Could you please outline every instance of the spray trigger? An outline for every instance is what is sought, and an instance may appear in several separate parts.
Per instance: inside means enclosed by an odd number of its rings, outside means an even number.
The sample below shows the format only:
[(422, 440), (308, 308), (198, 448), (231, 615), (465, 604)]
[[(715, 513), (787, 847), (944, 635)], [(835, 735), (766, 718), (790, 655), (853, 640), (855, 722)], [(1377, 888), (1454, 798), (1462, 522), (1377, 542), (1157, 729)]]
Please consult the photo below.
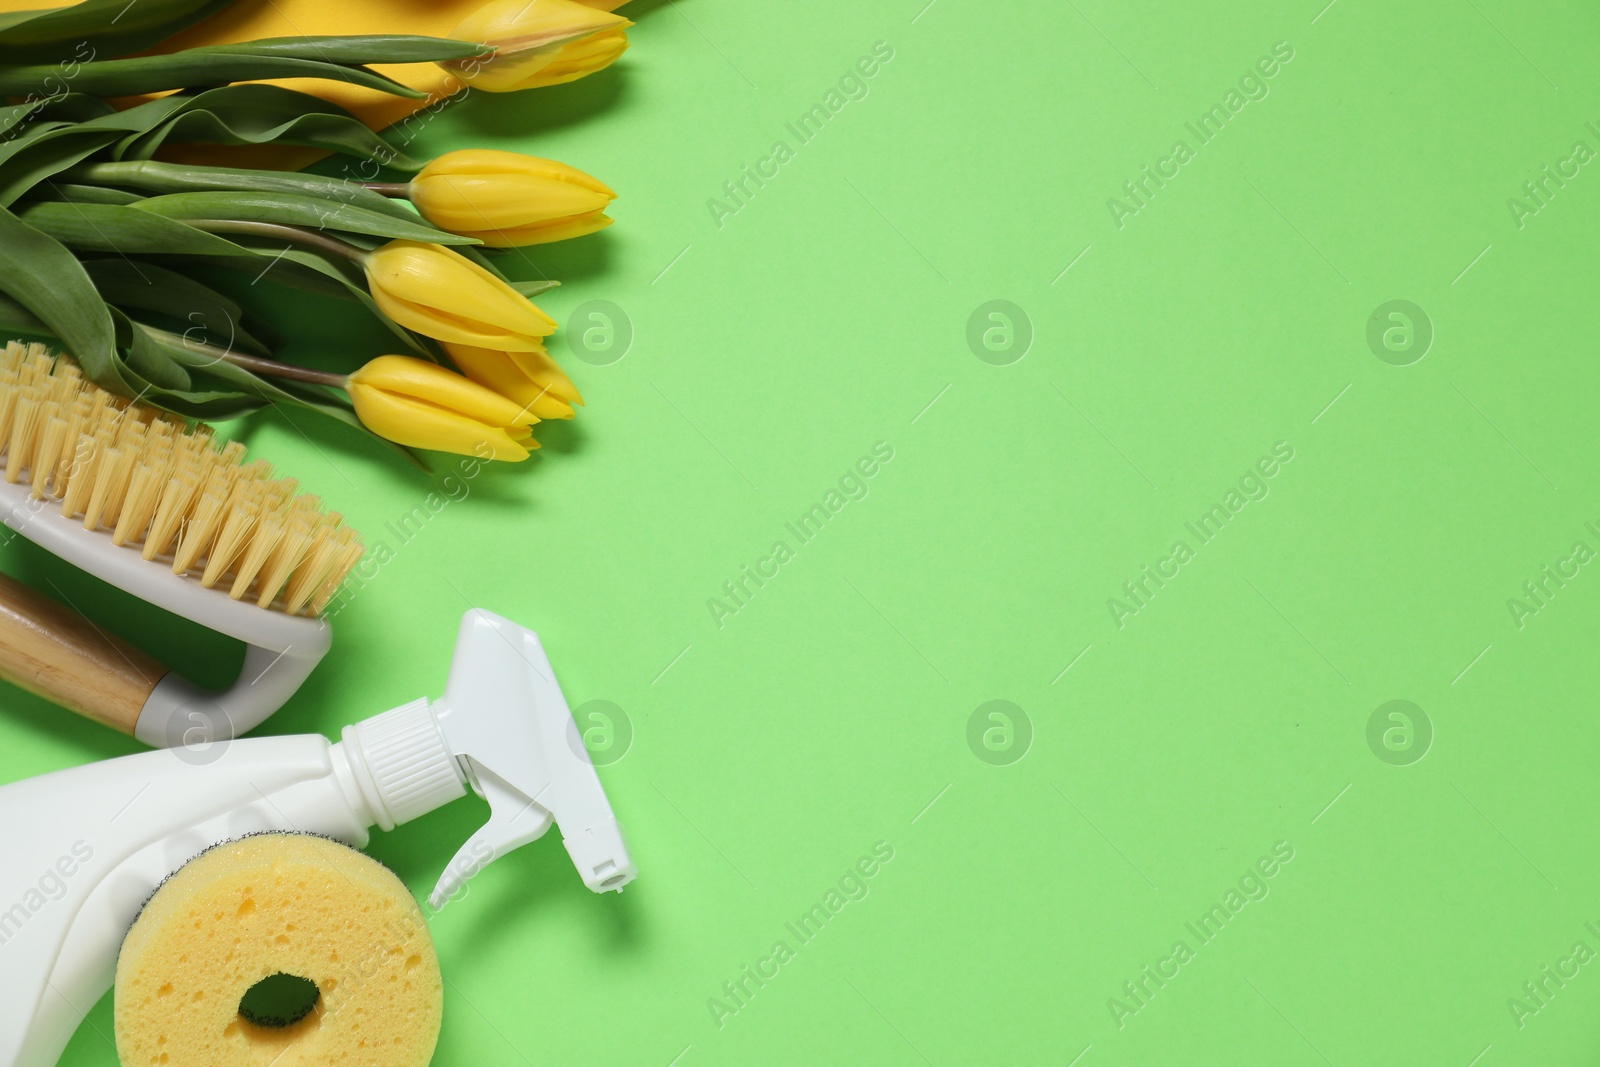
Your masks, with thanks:
[(430, 708), (444, 741), (474, 788), (490, 805), (490, 817), (453, 858), (430, 897), (430, 904), (438, 909), (474, 875), (497, 858), (542, 836), (553, 823), (559, 827), (569, 855), (588, 888), (597, 892), (619, 890), (637, 874), (611, 808), (539, 640), (532, 631), (484, 610), (473, 609), (462, 618), (445, 692)]

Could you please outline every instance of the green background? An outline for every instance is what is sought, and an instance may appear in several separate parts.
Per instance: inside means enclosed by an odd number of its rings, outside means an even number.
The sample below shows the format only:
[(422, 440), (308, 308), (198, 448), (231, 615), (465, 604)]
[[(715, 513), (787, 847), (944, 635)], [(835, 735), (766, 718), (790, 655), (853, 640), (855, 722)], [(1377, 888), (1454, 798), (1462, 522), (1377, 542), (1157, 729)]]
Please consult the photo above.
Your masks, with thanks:
[[(1482, 1064), (1589, 1064), (1600, 1051), (1600, 964), (1589, 962), (1541, 1005), (1522, 989), (1584, 945), (1599, 952), (1600, 852), (1595, 849), (1599, 580), (1586, 565), (1519, 624), (1507, 601), (1583, 543), (1600, 551), (1593, 347), (1600, 177), (1585, 165), (1520, 225), (1507, 201), (1581, 142), (1600, 150), (1599, 14), (1577, 2), (1211, 3), (1134, 10), (1105, 0), (787, 4), (635, 0), (633, 48), (613, 69), (565, 88), (467, 101), (424, 125), (416, 149), (495, 145), (563, 159), (603, 178), (622, 194), (605, 234), (511, 256), (513, 273), (565, 282), (539, 301), (565, 327), (551, 346), (589, 400), (575, 423), (543, 426), (536, 460), (483, 473), (408, 541), (389, 528), (439, 486), (352, 434), (263, 416), (236, 431), (394, 553), (337, 614), (334, 653), (263, 732), (325, 732), (442, 687), (460, 612), (482, 605), (539, 631), (573, 707), (610, 700), (626, 717), (600, 770), (642, 873), (622, 897), (588, 894), (553, 836), (496, 862), (432, 923), (448, 986), (437, 1064), (604, 1063)], [(101, 587), (23, 542), (3, 564), (210, 682), (230, 677), (238, 649)], [(135, 750), (135, 744), (8, 689), (0, 772), (9, 780)], [(385, 835), (370, 846), (421, 897), (485, 812), (470, 799)], [(302, 357), (353, 362), (384, 344), (352, 311), (280, 294)], [(592, 366), (574, 354), (573, 313), (589, 300), (613, 301), (633, 336), (622, 359)], [(881, 441), (894, 455), (808, 545), (785, 531)], [(894, 855), (808, 944), (787, 929), (881, 841)], [(894, 55), (807, 144), (788, 129), (880, 42)], [(1366, 339), (1369, 316), (1397, 298), (1421, 307), (1434, 338), (1380, 359)], [(1293, 55), (1208, 144), (1188, 129), (1282, 41)], [(1207, 944), (1188, 929), (1276, 847), (1293, 855)], [(1293, 454), (1207, 544), (1187, 530), (1277, 446)], [(719, 628), (707, 603), (783, 539), (795, 556)], [(1183, 139), (1194, 156), (1120, 226), (1107, 202)], [(720, 222), (707, 202), (781, 140), (794, 157)], [(1193, 555), (1121, 625), (1107, 602), (1182, 541)], [(719, 1025), (712, 1000), (782, 939), (794, 956)], [(109, 996), (79, 1031), (63, 1064), (113, 1064)], [(1122, 990), (1183, 940), (1194, 955), (1142, 1004)], [(1369, 720), (1391, 699), (1421, 709), (1369, 744)], [(997, 699), (1021, 709), (968, 733), (976, 709)], [(972, 315), (992, 299), (1017, 305), (1008, 323)]]

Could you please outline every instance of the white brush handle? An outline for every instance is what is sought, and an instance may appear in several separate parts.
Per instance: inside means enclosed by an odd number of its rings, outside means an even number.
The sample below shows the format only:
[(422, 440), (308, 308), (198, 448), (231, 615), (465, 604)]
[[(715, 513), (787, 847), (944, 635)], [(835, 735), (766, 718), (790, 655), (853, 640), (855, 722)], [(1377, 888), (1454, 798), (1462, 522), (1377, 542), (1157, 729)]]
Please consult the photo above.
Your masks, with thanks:
[(153, 687), (138, 717), (133, 736), (154, 747), (201, 747), (244, 734), (275, 712), (295, 692), (321, 660), (326, 647), (327, 628), (322, 629), (323, 644), (302, 650), (292, 647), (280, 651), (249, 645), (238, 678), (231, 687), (220, 691), (202, 689), (175, 672), (168, 673)]

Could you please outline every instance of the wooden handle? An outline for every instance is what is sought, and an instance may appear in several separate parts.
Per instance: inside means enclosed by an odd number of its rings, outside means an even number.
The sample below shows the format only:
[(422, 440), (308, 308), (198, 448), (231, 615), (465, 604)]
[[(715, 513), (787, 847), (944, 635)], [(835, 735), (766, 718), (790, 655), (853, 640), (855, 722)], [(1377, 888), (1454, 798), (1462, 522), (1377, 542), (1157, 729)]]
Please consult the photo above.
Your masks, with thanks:
[(135, 647), (96, 626), (90, 619), (4, 575), (0, 575), (0, 679), (131, 736), (148, 696), (169, 669)]

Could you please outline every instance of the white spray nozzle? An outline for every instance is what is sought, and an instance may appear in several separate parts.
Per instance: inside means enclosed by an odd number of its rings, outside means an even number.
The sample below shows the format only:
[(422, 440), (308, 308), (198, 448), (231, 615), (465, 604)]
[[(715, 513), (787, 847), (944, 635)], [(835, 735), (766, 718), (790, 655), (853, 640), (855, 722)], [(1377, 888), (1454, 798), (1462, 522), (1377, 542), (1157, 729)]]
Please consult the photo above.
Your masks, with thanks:
[(429, 900), (438, 908), (467, 880), (494, 859), (541, 836), (553, 822), (558, 825), (568, 852), (588, 888), (597, 892), (619, 890), (637, 874), (597, 774), (577, 734), (575, 723), (536, 634), (488, 611), (473, 609), (462, 618), (445, 693), (433, 706), (444, 741), (492, 809), (489, 821), (467, 842), (447, 868)]
[(445, 692), (438, 701), (419, 700), (345, 728), (342, 747), (355, 782), (379, 826), (387, 830), (464, 795), (466, 782), (490, 803), (490, 818), (449, 862), (429, 902), (437, 909), (488, 863), (542, 836), (553, 823), (558, 824), (568, 853), (588, 888), (597, 892), (619, 890), (637, 874), (614, 815), (539, 640), (532, 631), (487, 611), (473, 608), (462, 618)]

